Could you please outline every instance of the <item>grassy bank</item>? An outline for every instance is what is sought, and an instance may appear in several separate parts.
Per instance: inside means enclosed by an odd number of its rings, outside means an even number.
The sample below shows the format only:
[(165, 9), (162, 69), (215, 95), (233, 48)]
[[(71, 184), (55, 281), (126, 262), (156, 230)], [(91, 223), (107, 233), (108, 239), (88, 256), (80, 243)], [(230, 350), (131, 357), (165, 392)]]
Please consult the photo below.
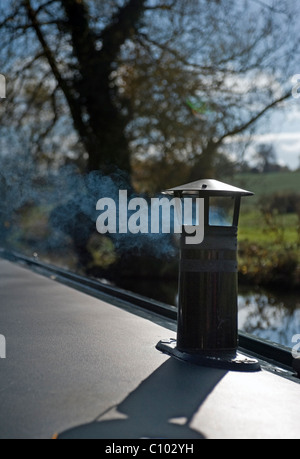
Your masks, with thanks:
[(258, 174), (251, 173), (237, 174), (232, 178), (223, 179), (232, 185), (254, 192), (254, 196), (243, 200), (243, 205), (247, 208), (255, 208), (261, 199), (267, 199), (272, 195), (276, 193), (286, 193), (293, 192), (300, 193), (300, 171), (293, 171), (289, 172), (262, 173)]
[[(300, 172), (266, 174), (242, 174), (230, 179), (221, 179), (226, 182), (253, 191), (255, 196), (242, 199), (238, 239), (239, 243), (239, 275), (241, 284), (265, 286), (283, 289), (300, 289), (300, 234), (299, 230), (300, 216), (300, 211), (280, 213), (275, 209), (267, 211), (269, 203), (276, 207), (277, 200), (275, 193), (282, 195), (292, 193), (297, 202), (297, 196), (299, 192)], [(8, 246), (29, 255), (35, 254), (49, 262), (74, 270), (78, 269), (78, 255), (74, 242), (69, 234), (62, 234), (49, 224), (49, 217), (53, 208), (49, 206), (37, 206), (33, 204), (24, 207), (18, 214), (14, 215), (12, 219), (3, 222), (7, 230), (6, 242)], [(124, 274), (122, 265), (113, 266), (121, 258), (116, 254), (112, 240), (93, 233), (86, 245), (91, 259), (84, 266), (80, 266), (80, 270), (91, 272), (101, 272), (105, 278), (106, 272), (115, 270), (118, 276)], [(177, 276), (176, 263), (172, 264), (169, 260), (155, 260), (155, 269), (149, 262), (148, 258), (136, 254), (135, 262), (130, 265), (126, 262), (125, 274), (139, 277), (146, 280), (155, 274), (158, 279), (169, 279)]]
[[(299, 230), (300, 220), (300, 208), (297, 203), (299, 194), (300, 172), (281, 172), (266, 174), (240, 174), (230, 181), (235, 185), (254, 192), (255, 196), (242, 200), (239, 230), (239, 271), (241, 283), (264, 285), (284, 289), (300, 288), (300, 234)], [(287, 203), (287, 197), (292, 197), (295, 209), (286, 209), (282, 203)]]

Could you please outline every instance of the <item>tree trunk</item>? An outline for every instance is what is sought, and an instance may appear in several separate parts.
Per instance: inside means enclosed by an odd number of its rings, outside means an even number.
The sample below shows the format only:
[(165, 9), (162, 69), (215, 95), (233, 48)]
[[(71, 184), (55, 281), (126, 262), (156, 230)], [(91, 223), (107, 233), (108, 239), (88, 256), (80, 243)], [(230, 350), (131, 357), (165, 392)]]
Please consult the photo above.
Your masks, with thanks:
[[(43, 29), (38, 19), (38, 15), (32, 4), (31, 0), (24, 0), (24, 4), (28, 17), (42, 48), (43, 53), (60, 88), (64, 93), (76, 131), (88, 154), (88, 167), (90, 171), (97, 170), (109, 171), (117, 168), (130, 173), (130, 152), (125, 132), (129, 119), (129, 115), (124, 114), (124, 107), (118, 93), (118, 88), (111, 78), (112, 73), (117, 67), (117, 61), (122, 45), (136, 34), (139, 26), (139, 22), (145, 9), (146, 0), (128, 0), (123, 7), (119, 8), (109, 23), (98, 37), (92, 28), (86, 0), (61, 0), (61, 5), (65, 13), (65, 19), (60, 25), (60, 29), (65, 35), (66, 41), (70, 42), (74, 59), (73, 69), (74, 75), (70, 78), (63, 75)], [(98, 49), (100, 41), (102, 46)]]
[(108, 172), (115, 167), (130, 173), (130, 153), (125, 131), (129, 118), (121, 112), (121, 106), (117, 106), (116, 101), (119, 101), (117, 86), (111, 81), (111, 75), (121, 47), (127, 39), (131, 38), (136, 32), (137, 26), (144, 9), (145, 0), (129, 0), (113, 17), (111, 22), (103, 31), (100, 38), (102, 43), (101, 51), (97, 50), (96, 42), (97, 38), (89, 23), (88, 9), (84, 1), (79, 2), (75, 0), (63, 0), (62, 5), (66, 13), (67, 19), (66, 28), (71, 36), (73, 53), (77, 59), (80, 75), (75, 84), (82, 110), (82, 116), (88, 119), (86, 133), (82, 140), (89, 156), (88, 167), (90, 171), (99, 169)]
[(190, 177), (190, 181), (194, 181), (202, 179), (210, 179), (214, 178), (215, 174), (214, 165), (215, 151), (216, 153), (217, 146), (214, 141), (209, 141), (207, 145), (202, 152), (202, 153), (197, 160), (191, 171)]

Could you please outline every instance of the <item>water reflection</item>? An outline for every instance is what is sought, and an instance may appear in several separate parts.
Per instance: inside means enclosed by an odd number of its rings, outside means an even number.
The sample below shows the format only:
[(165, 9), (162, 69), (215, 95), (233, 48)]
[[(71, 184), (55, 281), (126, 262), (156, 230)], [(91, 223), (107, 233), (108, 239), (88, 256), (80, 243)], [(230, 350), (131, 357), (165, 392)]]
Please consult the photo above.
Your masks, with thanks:
[(292, 336), (300, 333), (300, 304), (299, 295), (293, 293), (258, 291), (246, 291), (240, 288), (239, 303), (239, 313), (238, 317), (239, 329), (255, 335), (262, 338), (278, 343), (288, 347), (292, 347)]
[[(239, 290), (238, 303), (239, 307), (238, 322), (239, 329), (257, 336), (280, 344), (292, 348), (292, 336), (300, 333), (300, 299), (298, 293), (282, 292), (270, 292), (263, 290), (251, 290), (240, 287)], [(151, 281), (140, 281), (127, 279), (118, 286), (161, 302), (172, 305), (177, 305), (177, 281), (172, 280), (163, 282), (159, 282), (155, 279)]]

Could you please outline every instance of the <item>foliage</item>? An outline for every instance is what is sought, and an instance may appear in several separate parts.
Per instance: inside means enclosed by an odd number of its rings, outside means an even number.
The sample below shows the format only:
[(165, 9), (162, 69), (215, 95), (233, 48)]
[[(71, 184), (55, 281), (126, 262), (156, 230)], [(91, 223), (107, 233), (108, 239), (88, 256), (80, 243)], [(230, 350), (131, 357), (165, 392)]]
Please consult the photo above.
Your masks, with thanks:
[(264, 214), (269, 213), (273, 214), (277, 212), (280, 214), (300, 214), (300, 193), (294, 192), (276, 192), (276, 193), (269, 195), (267, 201), (266, 198), (260, 198), (259, 202), (261, 209), (263, 209)]
[[(281, 194), (280, 193), (261, 198), (262, 204), (259, 211), (248, 211), (247, 215), (242, 216), (240, 230), (239, 257), (240, 261), (239, 265), (241, 282), (275, 287), (279, 289), (300, 287), (300, 214), (298, 208), (299, 199), (296, 199), (297, 193)], [(295, 207), (291, 206), (291, 202), (295, 204)]]
[[(7, 151), (13, 149), (16, 138), (21, 145), (26, 139), (35, 160), (48, 167), (74, 161), (83, 168), (109, 170), (111, 165), (130, 172), (132, 162), (150, 159), (154, 156), (157, 163), (169, 168), (172, 181), (172, 163), (185, 162), (191, 166), (191, 178), (214, 174), (214, 156), (222, 149), (225, 140), (253, 128), (264, 114), (290, 97), (290, 88), (285, 83), (289, 65), (297, 59), (298, 34), (293, 9), (288, 1), (274, 1), (272, 7), (253, 0), (190, 0), (182, 2), (171, 0), (81, 0), (15, 0), (0, 5), (1, 17), (0, 28), (2, 72), (9, 76), (8, 96), (1, 115), (2, 147)], [(284, 52), (289, 41), (289, 53)]]
[(251, 198), (243, 200), (242, 215), (245, 208), (248, 212), (248, 210), (256, 209), (262, 205), (267, 205), (272, 200), (271, 196), (279, 194), (282, 195), (299, 194), (300, 171), (284, 171), (282, 172), (273, 172), (264, 174), (262, 173), (243, 173), (235, 174), (233, 178), (228, 177), (224, 175), (223, 177), (223, 181), (229, 180), (229, 182), (241, 188), (252, 191), (255, 194)]
[(276, 162), (277, 159), (275, 150), (273, 145), (264, 144), (260, 144), (257, 148), (255, 155), (255, 159), (257, 160), (257, 167), (260, 172), (266, 173), (271, 172)]
[(252, 285), (256, 285), (272, 287), (278, 289), (295, 288), (299, 289), (300, 285), (299, 257), (294, 248), (287, 247), (283, 247), (279, 250), (274, 250), (272, 246), (263, 246), (253, 243), (246, 243), (244, 240), (239, 247), (239, 276), (240, 282)]

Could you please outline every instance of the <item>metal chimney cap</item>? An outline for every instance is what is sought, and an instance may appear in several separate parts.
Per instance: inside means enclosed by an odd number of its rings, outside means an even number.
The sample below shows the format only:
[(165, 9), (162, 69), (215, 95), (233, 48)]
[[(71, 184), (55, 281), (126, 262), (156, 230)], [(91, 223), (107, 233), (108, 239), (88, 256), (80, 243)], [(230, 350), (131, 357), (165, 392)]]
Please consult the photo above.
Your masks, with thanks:
[(242, 196), (252, 196), (254, 193), (233, 186), (213, 179), (205, 179), (193, 182), (176, 187), (164, 191), (164, 194), (168, 194), (171, 195), (177, 192), (182, 193), (180, 194), (211, 196), (233, 196), (237, 195)]

